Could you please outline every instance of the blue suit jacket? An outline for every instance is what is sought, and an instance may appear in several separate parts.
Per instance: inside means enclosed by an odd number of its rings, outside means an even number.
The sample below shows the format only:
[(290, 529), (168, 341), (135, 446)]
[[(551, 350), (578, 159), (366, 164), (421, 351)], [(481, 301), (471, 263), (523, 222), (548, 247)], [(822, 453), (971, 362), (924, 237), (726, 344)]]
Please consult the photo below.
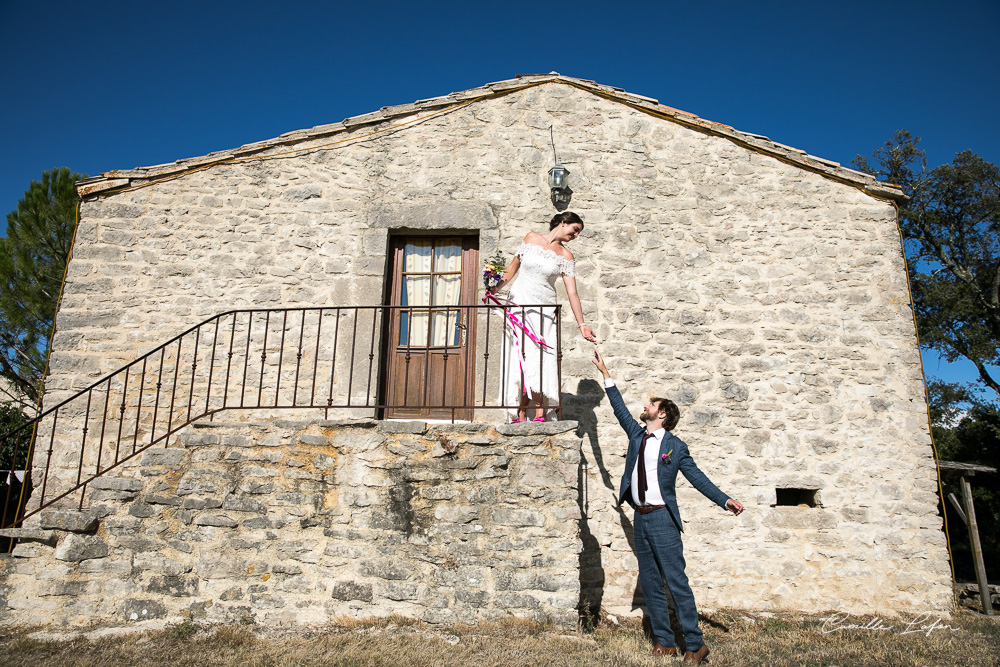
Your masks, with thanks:
[[(724, 509), (729, 497), (713, 484), (697, 466), (691, 456), (687, 445), (680, 439), (668, 432), (663, 437), (658, 455), (657, 478), (666, 509), (680, 532), (684, 530), (676, 500), (675, 485), (677, 474), (679, 470), (697, 490)], [(630, 487), (632, 473), (637, 462), (639, 445), (646, 430), (644, 425), (635, 420), (628, 411), (617, 387), (613, 386), (605, 388), (616, 417), (629, 438), (625, 469), (620, 486), (618, 506), (625, 502), (634, 507)], [(664, 462), (662, 457), (670, 451), (669, 463)]]

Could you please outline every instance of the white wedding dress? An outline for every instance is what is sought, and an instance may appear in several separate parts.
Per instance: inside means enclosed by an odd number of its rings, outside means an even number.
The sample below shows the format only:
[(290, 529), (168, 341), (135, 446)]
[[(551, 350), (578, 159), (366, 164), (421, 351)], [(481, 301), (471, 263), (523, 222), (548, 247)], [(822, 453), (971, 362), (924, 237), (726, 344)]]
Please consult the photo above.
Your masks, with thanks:
[[(546, 419), (551, 418), (551, 408), (557, 405), (559, 400), (558, 371), (556, 352), (556, 298), (555, 281), (561, 275), (575, 277), (574, 262), (540, 246), (522, 242), (515, 253), (520, 259), (520, 266), (508, 297), (517, 305), (534, 307), (512, 308), (510, 312), (529, 325), (534, 334), (544, 340), (549, 347), (541, 347), (519, 331), (516, 335), (516, 345), (511, 328), (505, 328), (502, 365), (504, 376), (502, 380), (502, 405), (518, 406), (522, 390), (522, 370), (524, 384), (531, 395), (540, 393), (546, 410)], [(535, 413), (529, 400), (526, 418), (531, 419)], [(511, 409), (511, 418), (517, 418), (517, 409)]]

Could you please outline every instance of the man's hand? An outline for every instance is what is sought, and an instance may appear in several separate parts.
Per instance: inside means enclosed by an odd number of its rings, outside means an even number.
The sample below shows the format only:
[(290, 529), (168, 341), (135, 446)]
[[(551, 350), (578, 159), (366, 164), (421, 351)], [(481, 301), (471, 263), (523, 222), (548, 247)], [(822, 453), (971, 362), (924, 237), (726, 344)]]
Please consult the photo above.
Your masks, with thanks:
[(594, 351), (594, 356), (592, 362), (598, 369), (602, 374), (605, 379), (610, 378), (610, 374), (601, 355), (596, 348)]
[(740, 502), (733, 499), (728, 499), (726, 505), (726, 509), (732, 513), (737, 516), (743, 511), (744, 507)]

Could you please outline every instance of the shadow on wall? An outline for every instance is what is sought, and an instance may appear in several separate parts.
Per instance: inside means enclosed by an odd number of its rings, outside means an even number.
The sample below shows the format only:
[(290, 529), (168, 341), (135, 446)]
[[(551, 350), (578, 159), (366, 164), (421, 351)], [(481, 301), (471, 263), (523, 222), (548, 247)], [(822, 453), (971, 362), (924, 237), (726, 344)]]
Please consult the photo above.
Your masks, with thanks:
[[(598, 434), (596, 409), (605, 399), (605, 391), (600, 383), (590, 378), (579, 381), (576, 394), (563, 393), (564, 419), (572, 419), (580, 422), (577, 435), (584, 439), (584, 450), (589, 446), (589, 452), (582, 458), (578, 471), (578, 503), (581, 515), (580, 526), (582, 549), (579, 559), (580, 592), (579, 609), (582, 619), (596, 619), (601, 608), (605, 583), (605, 574), (602, 562), (601, 544), (591, 531), (588, 515), (590, 499), (588, 495), (588, 461), (596, 465), (600, 474), (602, 492), (616, 498), (618, 490), (618, 479), (613, 478), (604, 460)], [(621, 507), (614, 507), (623, 532), (634, 555), (635, 547), (632, 522)], [(632, 603), (633, 609), (644, 605), (636, 576), (636, 582)], [(610, 447), (625, 447), (626, 442), (624, 434), (619, 442), (610, 443)]]

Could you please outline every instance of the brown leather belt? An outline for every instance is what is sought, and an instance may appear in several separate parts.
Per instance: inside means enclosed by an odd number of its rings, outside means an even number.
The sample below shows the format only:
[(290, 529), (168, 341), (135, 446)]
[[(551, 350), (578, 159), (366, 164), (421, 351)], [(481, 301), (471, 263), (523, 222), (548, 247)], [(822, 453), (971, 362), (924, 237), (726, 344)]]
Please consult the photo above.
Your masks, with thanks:
[(636, 507), (635, 510), (639, 513), (644, 515), (652, 512), (655, 510), (661, 509), (666, 507), (666, 505), (660, 504), (662, 505), (642, 506)]

